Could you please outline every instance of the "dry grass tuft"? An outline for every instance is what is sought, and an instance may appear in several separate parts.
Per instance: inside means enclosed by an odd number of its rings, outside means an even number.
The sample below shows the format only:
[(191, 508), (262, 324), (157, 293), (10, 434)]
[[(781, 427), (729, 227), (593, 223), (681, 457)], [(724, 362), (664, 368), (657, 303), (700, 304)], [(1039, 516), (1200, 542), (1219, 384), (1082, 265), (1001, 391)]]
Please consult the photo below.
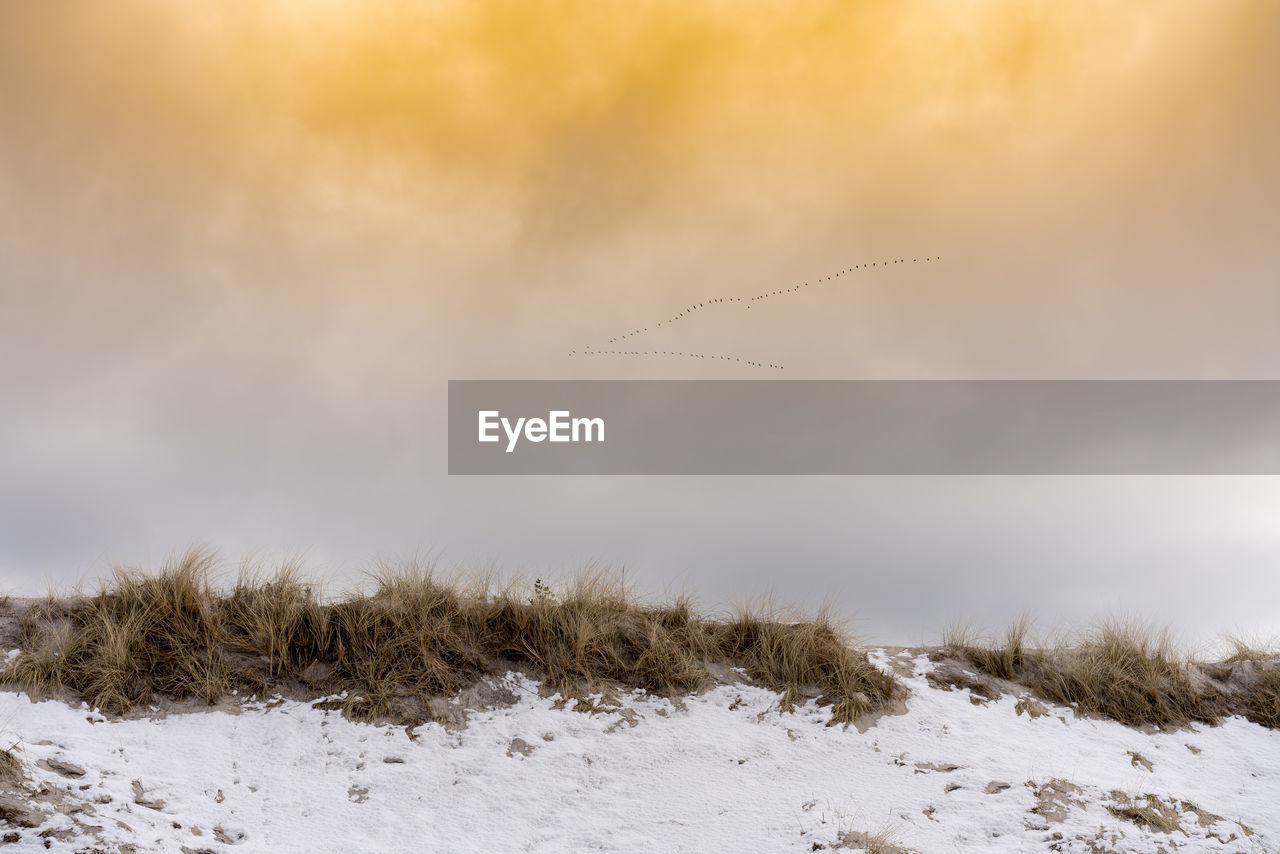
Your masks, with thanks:
[(837, 842), (833, 847), (839, 849), (852, 849), (864, 852), (868, 854), (911, 854), (911, 850), (906, 848), (899, 844), (899, 834), (889, 826), (876, 831), (864, 831), (848, 830), (841, 833)]
[(1237, 698), (1238, 712), (1252, 722), (1273, 729), (1280, 729), (1280, 664), (1273, 662), (1260, 667)]
[(1132, 726), (1152, 725), (1162, 728), (1181, 726), (1193, 721), (1216, 724), (1223, 711), (1222, 695), (1214, 689), (1196, 684), (1188, 660), (1179, 654), (1167, 632), (1156, 633), (1133, 624), (1113, 622), (1104, 624), (1068, 655), (1043, 659), (1033, 685), (1051, 700), (1073, 705), (1080, 711), (1105, 716)]
[(1112, 815), (1131, 822), (1138, 826), (1165, 833), (1182, 832), (1181, 815), (1176, 806), (1164, 802), (1154, 795), (1149, 794), (1136, 798), (1130, 798), (1127, 794), (1118, 791), (1110, 793), (1116, 804), (1107, 808)]
[(19, 780), (23, 777), (23, 773), (21, 763), (13, 753), (11, 749), (0, 749), (0, 785), (13, 782)]
[(1227, 637), (1232, 652), (1216, 669), (1236, 684), (1229, 698), (1231, 711), (1257, 724), (1274, 729), (1280, 729), (1280, 648), (1274, 639), (1265, 643), (1254, 640), (1246, 640), (1238, 636)]
[(1225, 639), (1230, 644), (1232, 651), (1230, 655), (1224, 659), (1224, 663), (1232, 664), (1250, 662), (1265, 662), (1280, 661), (1280, 650), (1274, 643), (1264, 644), (1254, 640), (1247, 640), (1238, 636), (1230, 636)]
[[(1228, 697), (1205, 678), (1198, 678), (1189, 659), (1178, 651), (1169, 635), (1132, 623), (1115, 621), (1101, 624), (1072, 646), (1054, 650), (1030, 649), (1026, 643), (1030, 622), (1021, 618), (1008, 629), (1002, 643), (991, 646), (978, 645), (969, 631), (951, 635), (963, 657), (980, 670), (992, 676), (1023, 684), (1045, 699), (1075, 707), (1079, 712), (1110, 718), (1128, 725), (1173, 728), (1192, 722), (1217, 723), (1229, 709)], [(1273, 716), (1269, 701), (1275, 704), (1275, 684), (1269, 687), (1259, 682), (1256, 700), (1258, 723)]]
[(1001, 679), (1013, 680), (1021, 673), (1026, 662), (1026, 643), (1031, 624), (1030, 618), (1023, 615), (1009, 625), (1001, 642), (986, 646), (969, 627), (955, 624), (944, 633), (943, 645), (957, 650), (982, 671)]
[(714, 638), (716, 648), (726, 659), (743, 662), (749, 676), (784, 694), (784, 708), (797, 701), (807, 686), (821, 691), (821, 701), (832, 703), (832, 723), (848, 723), (860, 716), (883, 706), (895, 693), (895, 682), (869, 663), (865, 655), (851, 649), (851, 639), (833, 623), (825, 609), (813, 620), (782, 620), (763, 608), (755, 609), (741, 608), (733, 620), (716, 627)]
[(896, 684), (853, 648), (824, 612), (817, 619), (782, 621), (748, 609), (725, 623), (699, 616), (688, 597), (661, 606), (637, 602), (614, 575), (590, 570), (556, 591), (539, 580), (531, 587), (515, 582), (496, 592), (486, 580), (441, 579), (420, 564), (385, 565), (372, 575), (373, 592), (325, 603), (292, 562), (270, 574), (246, 567), (230, 591), (218, 591), (211, 581), (216, 562), (209, 550), (193, 549), (164, 564), (157, 575), (121, 568), (95, 596), (45, 602), (28, 609), (22, 624), (21, 653), (1, 677), (35, 692), (74, 691), (96, 708), (119, 713), (161, 696), (214, 702), (232, 691), (260, 694), (285, 688), (314, 694), (346, 694), (338, 705), (352, 717), (417, 719), (432, 696), (451, 695), (481, 676), (518, 665), (543, 673), (551, 686), (567, 694), (620, 686), (667, 694), (694, 691), (706, 683), (713, 661), (742, 667), (751, 677), (783, 693), (787, 704), (814, 694), (831, 707), (833, 723), (844, 723), (886, 705), (896, 694)]

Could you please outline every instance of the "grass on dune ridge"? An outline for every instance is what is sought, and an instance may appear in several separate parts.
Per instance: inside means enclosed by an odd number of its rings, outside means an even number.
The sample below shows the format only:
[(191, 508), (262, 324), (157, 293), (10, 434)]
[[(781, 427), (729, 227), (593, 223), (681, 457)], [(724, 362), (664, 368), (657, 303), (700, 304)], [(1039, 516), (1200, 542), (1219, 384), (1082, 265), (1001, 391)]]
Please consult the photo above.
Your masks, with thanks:
[(1012, 622), (1001, 639), (983, 641), (964, 627), (951, 628), (943, 637), (944, 648), (988, 676), (1025, 686), (1044, 699), (1070, 706), (1083, 713), (1113, 719), (1131, 726), (1152, 726), (1166, 730), (1194, 722), (1217, 724), (1225, 717), (1237, 714), (1268, 728), (1280, 729), (1280, 655), (1236, 639), (1228, 639), (1235, 652), (1220, 663), (1198, 663), (1180, 649), (1167, 631), (1157, 631), (1133, 622), (1115, 620), (1099, 623), (1091, 631), (1069, 643), (1060, 643), (1048, 648), (1030, 644), (1030, 620), (1024, 617)]
[[(725, 620), (699, 614), (687, 596), (660, 605), (638, 601), (617, 576), (590, 570), (554, 589), (515, 581), (498, 588), (485, 578), (443, 579), (415, 562), (384, 566), (373, 574), (372, 592), (325, 601), (294, 564), (286, 563), (271, 574), (244, 570), (229, 589), (214, 585), (215, 555), (194, 548), (164, 564), (156, 574), (120, 567), (95, 595), (45, 599), (28, 607), (21, 617), (20, 652), (0, 674), (0, 680), (42, 695), (68, 690), (103, 711), (120, 713), (164, 697), (215, 702), (232, 693), (266, 695), (276, 692), (346, 696), (335, 704), (350, 717), (418, 722), (431, 718), (431, 699), (452, 696), (484, 675), (525, 668), (568, 698), (632, 688), (677, 696), (711, 682), (717, 667), (740, 667), (751, 680), (782, 693), (784, 709), (811, 696), (830, 709), (832, 724), (889, 708), (907, 692), (894, 678), (879, 671), (828, 616), (779, 615), (766, 607), (744, 608)], [(1238, 715), (1263, 726), (1280, 729), (1280, 654), (1236, 639), (1233, 653), (1220, 663), (1197, 663), (1177, 649), (1169, 635), (1126, 622), (1099, 623), (1092, 632), (1048, 646), (1030, 643), (1030, 621), (1014, 621), (1000, 639), (983, 639), (964, 627), (950, 629), (931, 655), (941, 664), (930, 680), (968, 688), (981, 698), (1016, 691), (1129, 725), (1171, 728)]]
[(21, 651), (0, 678), (39, 693), (70, 689), (96, 708), (119, 713), (162, 696), (215, 702), (232, 692), (266, 694), (292, 683), (318, 695), (346, 692), (342, 710), (356, 719), (420, 719), (433, 696), (452, 695), (482, 676), (514, 665), (534, 668), (566, 696), (618, 686), (674, 695), (702, 687), (716, 662), (742, 668), (750, 678), (783, 694), (785, 707), (809, 695), (830, 706), (832, 723), (846, 723), (889, 704), (900, 690), (892, 678), (879, 672), (824, 613), (810, 619), (783, 620), (760, 609), (742, 609), (729, 620), (713, 620), (698, 614), (687, 596), (658, 606), (636, 601), (617, 577), (602, 572), (585, 572), (560, 590), (514, 583), (497, 590), (483, 579), (445, 581), (413, 562), (376, 571), (373, 592), (324, 602), (293, 563), (269, 575), (245, 571), (229, 591), (214, 586), (215, 555), (205, 549), (193, 549), (165, 563), (156, 575), (119, 567), (96, 595), (44, 600), (28, 608), (21, 621)]

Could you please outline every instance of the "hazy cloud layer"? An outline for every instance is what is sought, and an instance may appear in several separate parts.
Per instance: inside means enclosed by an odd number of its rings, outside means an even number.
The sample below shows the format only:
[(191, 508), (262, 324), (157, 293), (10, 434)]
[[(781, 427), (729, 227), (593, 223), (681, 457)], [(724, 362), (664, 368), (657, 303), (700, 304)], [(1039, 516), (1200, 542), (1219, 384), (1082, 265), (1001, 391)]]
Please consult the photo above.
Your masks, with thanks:
[[(704, 365), (622, 358), (587, 362), (566, 355), (707, 296), (748, 294), (813, 279), (866, 260), (940, 254), (940, 265), (877, 269), (769, 306), (699, 319), (653, 340), (750, 352), (803, 377), (1275, 377), (1280, 178), (1280, 6), (1261, 2), (1022, 3), (463, 3), (345, 2), (5, 3), (0, 10), (0, 567), (10, 588), (102, 569), (107, 559), (148, 560), (198, 537), (227, 548), (308, 549), (347, 575), (368, 555), (432, 547), (460, 559), (551, 568), (595, 556), (628, 564), (657, 587), (678, 581), (720, 597), (764, 584), (806, 600), (834, 590), (844, 605), (886, 615), (876, 630), (897, 636), (934, 628), (939, 614), (1042, 606), (1074, 615), (1132, 606), (1203, 628), (1253, 618), (1238, 590), (1269, 585), (1278, 531), (1253, 519), (1277, 497), (1268, 481), (643, 480), (450, 480), (444, 476), (444, 380), (451, 378), (755, 376)], [(1212, 564), (1224, 580), (1213, 615), (1181, 579)], [(1099, 580), (1130, 597), (1098, 599)]]

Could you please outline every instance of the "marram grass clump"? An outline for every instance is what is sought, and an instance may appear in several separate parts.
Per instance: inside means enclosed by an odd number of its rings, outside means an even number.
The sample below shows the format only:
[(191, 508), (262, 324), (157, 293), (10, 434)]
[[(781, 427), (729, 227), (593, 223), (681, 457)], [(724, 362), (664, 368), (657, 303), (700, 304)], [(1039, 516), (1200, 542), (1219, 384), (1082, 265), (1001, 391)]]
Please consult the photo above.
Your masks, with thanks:
[(232, 589), (218, 589), (212, 581), (216, 558), (205, 550), (191, 550), (153, 574), (120, 568), (96, 595), (48, 599), (27, 609), (21, 621), (20, 651), (0, 679), (40, 694), (69, 689), (96, 708), (119, 714), (162, 697), (215, 702), (233, 692), (262, 695), (288, 688), (315, 696), (344, 695), (339, 707), (354, 718), (420, 720), (434, 698), (453, 695), (482, 676), (521, 666), (543, 676), (549, 686), (566, 694), (617, 687), (669, 694), (692, 692), (707, 683), (715, 664), (742, 668), (748, 677), (784, 694), (784, 706), (811, 695), (831, 708), (831, 723), (846, 723), (887, 706), (901, 690), (826, 617), (783, 621), (759, 609), (745, 609), (726, 622), (699, 615), (688, 598), (657, 606), (637, 601), (616, 576), (589, 571), (556, 591), (538, 581), (532, 589), (516, 582), (497, 590), (484, 580), (442, 580), (413, 562), (375, 572), (373, 592), (325, 602), (291, 563), (268, 575), (244, 571)]
[[(1172, 729), (1195, 723), (1218, 724), (1225, 716), (1238, 715), (1268, 728), (1280, 728), (1280, 656), (1235, 642), (1235, 654), (1218, 663), (1198, 662), (1179, 650), (1170, 635), (1132, 622), (1114, 621), (1101, 623), (1082, 636), (1049, 648), (1030, 646), (1028, 620), (1015, 621), (998, 642), (981, 642), (964, 629), (953, 629), (944, 636), (944, 647), (985, 675), (1024, 686), (1043, 699), (1072, 707), (1080, 713), (1113, 719), (1130, 726)], [(989, 694), (999, 693), (999, 686), (984, 686)]]

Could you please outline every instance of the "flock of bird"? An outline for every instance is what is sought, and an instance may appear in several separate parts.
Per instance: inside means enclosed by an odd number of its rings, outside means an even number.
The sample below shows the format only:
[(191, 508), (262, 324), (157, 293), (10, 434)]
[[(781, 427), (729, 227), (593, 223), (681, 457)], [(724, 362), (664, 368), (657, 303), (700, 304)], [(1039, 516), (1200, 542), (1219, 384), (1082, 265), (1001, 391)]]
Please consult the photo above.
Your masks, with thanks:
[[(670, 356), (733, 362), (755, 367), (782, 370), (783, 365), (756, 361), (728, 355), (708, 354), (678, 351), (658, 350), (633, 351), (623, 350), (599, 350), (588, 348), (582, 351), (583, 356)], [(574, 355), (577, 351), (571, 351), (570, 355)]]
[[(930, 256), (922, 258), (880, 260), (854, 265), (813, 281), (765, 292), (751, 297), (718, 297), (693, 304), (654, 325), (653, 329), (677, 323), (705, 308), (743, 303), (749, 310), (755, 303), (771, 298), (799, 292), (804, 289), (836, 280), (843, 276), (860, 270), (909, 263), (931, 262), (939, 260), (941, 256)], [(603, 355), (632, 357), (643, 356), (672, 356), (735, 362), (754, 367), (782, 370), (782, 365), (739, 358), (735, 356), (713, 355), (679, 351), (657, 350), (606, 350), (594, 349), (589, 346), (580, 351), (572, 349), (568, 355)], [(608, 339), (608, 344), (614, 344), (649, 332), (651, 327), (640, 327)]]

